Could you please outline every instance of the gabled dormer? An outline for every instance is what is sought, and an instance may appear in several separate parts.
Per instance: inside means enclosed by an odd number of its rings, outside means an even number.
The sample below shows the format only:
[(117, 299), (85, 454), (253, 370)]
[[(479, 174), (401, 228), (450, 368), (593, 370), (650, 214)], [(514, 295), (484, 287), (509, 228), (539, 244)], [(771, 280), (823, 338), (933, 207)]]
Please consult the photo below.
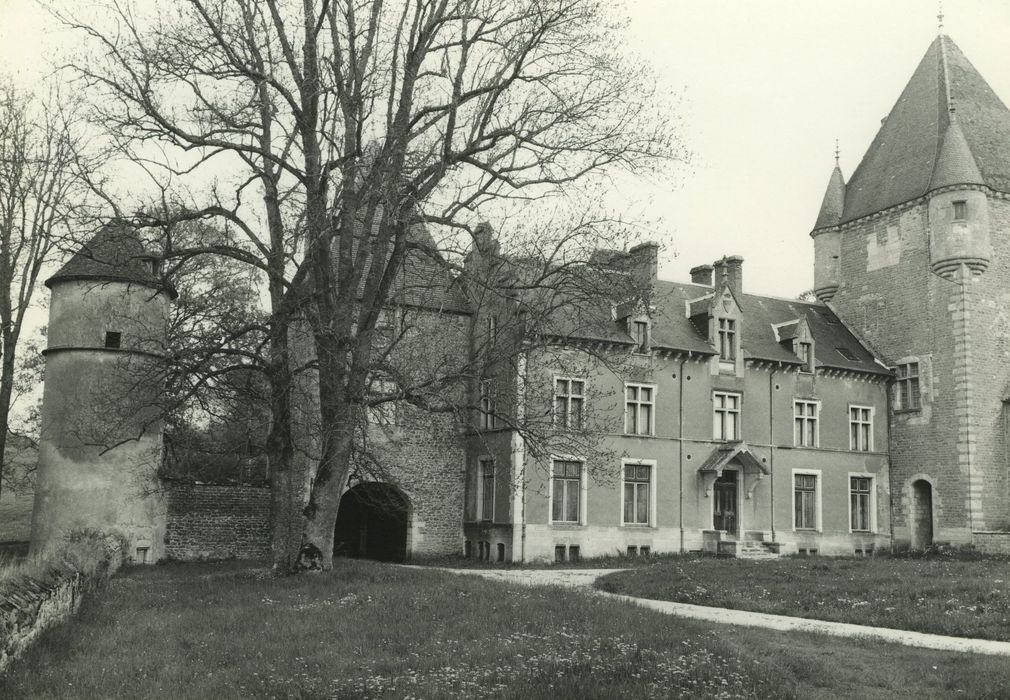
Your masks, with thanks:
[(647, 354), (651, 353), (652, 319), (649, 306), (641, 300), (635, 301), (614, 306), (614, 317), (619, 325), (633, 340), (635, 344), (633, 352), (637, 354)]
[(799, 318), (788, 322), (773, 325), (777, 340), (783, 347), (797, 356), (801, 363), (800, 372), (805, 373), (813, 373), (815, 369), (815, 345), (813, 336), (805, 318)]
[(743, 376), (743, 356), (741, 348), (743, 317), (742, 310), (729, 284), (722, 284), (716, 291), (711, 300), (709, 318), (708, 338), (717, 354), (713, 359), (713, 374), (731, 374)]

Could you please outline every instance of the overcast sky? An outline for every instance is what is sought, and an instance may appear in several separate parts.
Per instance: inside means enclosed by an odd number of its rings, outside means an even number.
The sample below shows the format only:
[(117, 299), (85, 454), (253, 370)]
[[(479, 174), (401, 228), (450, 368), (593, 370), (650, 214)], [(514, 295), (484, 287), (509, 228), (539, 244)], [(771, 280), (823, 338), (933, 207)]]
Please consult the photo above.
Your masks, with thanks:
[[(618, 194), (631, 207), (663, 222), (644, 236), (664, 243), (661, 277), (683, 281), (692, 266), (729, 254), (743, 255), (746, 291), (792, 297), (812, 286), (813, 247), (809, 236), (834, 160), (835, 138), (840, 141), (842, 170), (847, 180), (937, 32), (937, 4), (928, 0), (748, 0), (627, 0), (625, 7), (631, 19), (627, 43), (654, 69), (664, 90), (680, 93), (685, 142), (694, 155), (691, 165), (678, 171), (675, 183), (634, 183)], [(1004, 101), (1010, 100), (1010, 3), (1005, 0), (946, 0), (944, 28)], [(30, 0), (0, 0), (0, 62), (29, 82), (59, 39)]]

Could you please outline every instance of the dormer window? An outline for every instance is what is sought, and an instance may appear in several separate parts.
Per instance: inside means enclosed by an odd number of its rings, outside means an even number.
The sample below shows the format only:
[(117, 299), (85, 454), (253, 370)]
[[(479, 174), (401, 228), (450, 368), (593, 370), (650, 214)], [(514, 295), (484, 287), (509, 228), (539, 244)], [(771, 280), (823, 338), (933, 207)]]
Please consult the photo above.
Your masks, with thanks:
[(718, 321), (718, 347), (720, 360), (728, 362), (735, 361), (736, 355), (735, 349), (736, 333), (736, 323), (735, 319), (721, 318)]
[(801, 372), (808, 373), (812, 373), (814, 365), (813, 362), (813, 344), (810, 342), (801, 342), (803, 341), (797, 343), (797, 354), (802, 361)]
[(958, 221), (963, 221), (967, 219), (967, 202), (964, 200), (960, 200), (952, 202), (953, 212), (953, 220)]
[(642, 353), (649, 353), (649, 326), (648, 322), (642, 321), (634, 321), (632, 324), (632, 333), (636, 346), (635, 352)]

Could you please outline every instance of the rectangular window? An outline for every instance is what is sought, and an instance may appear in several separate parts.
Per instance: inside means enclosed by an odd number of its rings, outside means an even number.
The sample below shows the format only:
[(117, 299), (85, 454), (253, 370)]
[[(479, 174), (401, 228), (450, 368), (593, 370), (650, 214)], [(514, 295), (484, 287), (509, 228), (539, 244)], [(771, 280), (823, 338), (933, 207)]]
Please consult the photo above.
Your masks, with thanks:
[(648, 435), (653, 434), (654, 387), (634, 384), (626, 384), (626, 399), (625, 434)]
[(808, 474), (794, 474), (794, 529), (806, 529), (813, 530), (817, 528), (816, 515), (817, 483), (818, 475)]
[(487, 346), (491, 347), (496, 344), (497, 336), (497, 318), (492, 315), (486, 316), (486, 322)]
[(480, 381), (479, 418), (479, 427), (484, 430), (493, 430), (496, 426), (496, 419), (494, 409), (494, 401), (492, 395), (492, 387), (491, 380), (487, 379)]
[(718, 321), (719, 325), (718, 334), (718, 347), (720, 360), (725, 361), (735, 361), (735, 349), (736, 321), (733, 319), (721, 318)]
[(650, 521), (651, 466), (646, 464), (626, 464), (624, 468), (624, 496), (623, 523), (633, 525), (648, 525)]
[(818, 405), (817, 401), (798, 400), (794, 402), (794, 446), (818, 447)]
[(801, 371), (807, 373), (812, 373), (814, 368), (813, 345), (809, 342), (800, 342), (798, 345), (799, 350), (798, 354), (802, 362)]
[(105, 348), (121, 348), (121, 332), (108, 331), (105, 335)]
[(582, 463), (578, 461), (554, 460), (553, 465), (552, 488), (552, 522), (579, 523), (580, 518)]
[(714, 415), (713, 438), (721, 440), (739, 440), (739, 430), (741, 395), (733, 393), (715, 392), (713, 396), (714, 408)]
[(867, 452), (872, 451), (873, 447), (872, 422), (872, 407), (850, 406), (850, 450)]
[(896, 387), (896, 408), (903, 410), (918, 410), (921, 406), (919, 375), (919, 362), (911, 362), (898, 365), (896, 369), (897, 380)]
[(558, 428), (568, 428), (579, 430), (583, 428), (584, 420), (585, 394), (584, 396), (585, 382), (581, 379), (555, 379), (553, 425)]
[(649, 352), (648, 322), (636, 321), (633, 324), (633, 334), (636, 345), (636, 352), (643, 353)]
[(479, 519), (485, 521), (492, 521), (494, 516), (495, 484), (495, 479), (494, 464), (493, 459), (481, 459), (479, 463), (480, 469), (480, 500), (481, 506)]
[(395, 308), (384, 308), (379, 310), (375, 324), (375, 330), (384, 333), (395, 333), (397, 330), (397, 313)]
[(967, 219), (967, 201), (962, 200), (952, 202), (953, 208), (953, 219), (956, 221), (962, 221)]
[(852, 531), (867, 532), (871, 531), (871, 509), (872, 477), (850, 477), (850, 523)]
[[(394, 401), (390, 400), (366, 407), (366, 422), (377, 425), (396, 425), (396, 405)], [(392, 380), (371, 376), (368, 383), (368, 400), (395, 395), (397, 389), (396, 384)]]

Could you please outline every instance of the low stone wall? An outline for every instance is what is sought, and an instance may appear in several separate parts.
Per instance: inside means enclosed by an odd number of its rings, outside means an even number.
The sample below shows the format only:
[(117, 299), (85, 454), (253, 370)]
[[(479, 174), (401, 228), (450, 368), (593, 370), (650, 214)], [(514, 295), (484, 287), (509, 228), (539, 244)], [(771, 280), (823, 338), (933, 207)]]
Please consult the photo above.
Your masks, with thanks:
[[(66, 568), (52, 570), (45, 580), (28, 576), (18, 576), (0, 581), (0, 674), (25, 651), (44, 630), (65, 620), (77, 612), (85, 592), (96, 583), (80, 572)], [(121, 543), (116, 538), (106, 538), (105, 545), (107, 559), (101, 563), (95, 575), (95, 579), (102, 579), (117, 572), (123, 562), (123, 553)], [(68, 560), (73, 560), (71, 548)]]
[(165, 551), (169, 558), (180, 560), (219, 559), (252, 559), (269, 557), (271, 549), (270, 528), (270, 490), (267, 486), (206, 484), (172, 481), (165, 484), (168, 501), (168, 516)]

